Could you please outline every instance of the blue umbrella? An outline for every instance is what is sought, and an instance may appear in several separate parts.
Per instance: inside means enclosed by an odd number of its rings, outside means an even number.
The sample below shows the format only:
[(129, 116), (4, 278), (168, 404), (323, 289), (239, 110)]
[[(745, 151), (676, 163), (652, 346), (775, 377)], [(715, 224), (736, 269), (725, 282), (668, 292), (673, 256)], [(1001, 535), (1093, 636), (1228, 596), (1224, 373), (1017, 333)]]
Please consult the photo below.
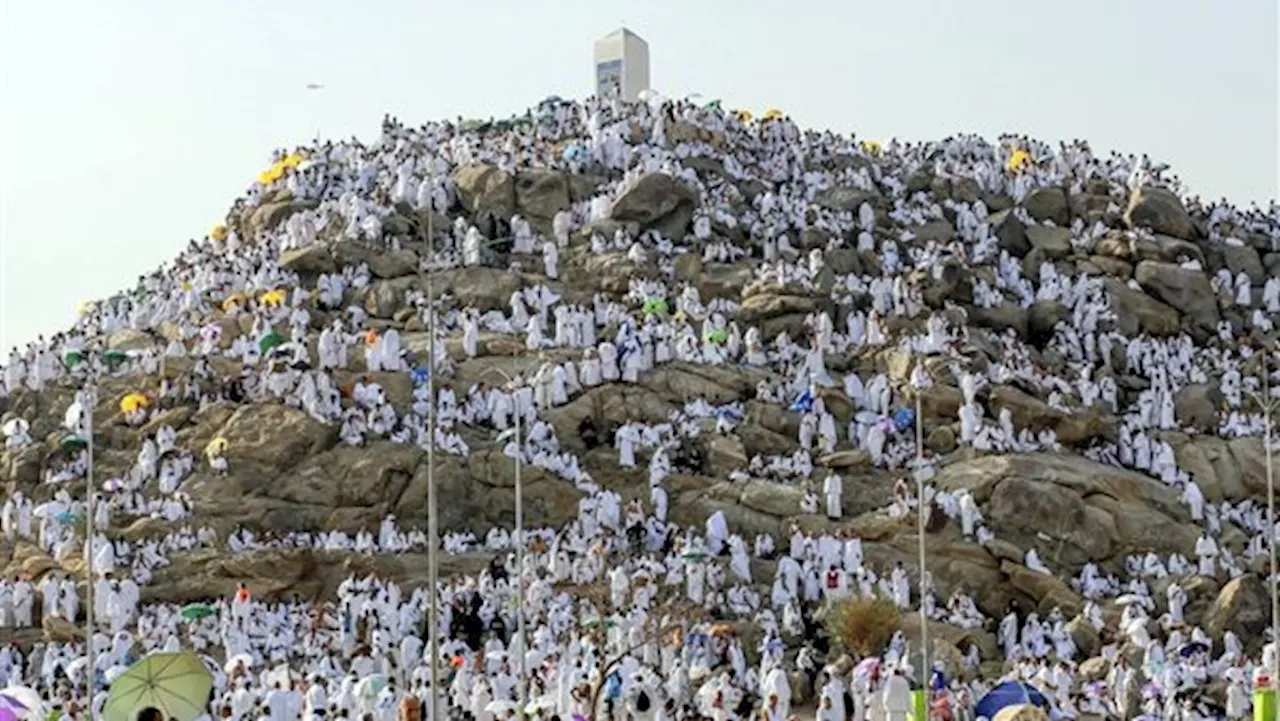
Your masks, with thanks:
[(913, 426), (915, 418), (914, 410), (909, 408), (901, 408), (894, 412), (892, 418), (894, 426), (897, 432), (905, 432)]
[(63, 511), (55, 516), (55, 520), (65, 524), (69, 524), (75, 521), (77, 517), (72, 511)]
[(810, 389), (806, 389), (791, 403), (790, 410), (807, 413), (812, 411), (816, 399)]
[(930, 678), (930, 686), (933, 691), (941, 691), (947, 688), (947, 680), (942, 669), (935, 667)]
[(416, 386), (426, 383), (429, 379), (430, 374), (428, 369), (419, 367), (415, 367), (410, 373), (412, 383)]
[(1179, 651), (1179, 655), (1183, 658), (1188, 658), (1198, 653), (1207, 652), (1211, 650), (1206, 644), (1198, 642), (1190, 642), (1183, 645)]
[(1052, 707), (1044, 694), (1034, 687), (1017, 681), (1008, 681), (997, 685), (979, 700), (974, 709), (974, 716), (992, 719), (1002, 709), (1009, 706), (1024, 704), (1030, 704), (1048, 710)]

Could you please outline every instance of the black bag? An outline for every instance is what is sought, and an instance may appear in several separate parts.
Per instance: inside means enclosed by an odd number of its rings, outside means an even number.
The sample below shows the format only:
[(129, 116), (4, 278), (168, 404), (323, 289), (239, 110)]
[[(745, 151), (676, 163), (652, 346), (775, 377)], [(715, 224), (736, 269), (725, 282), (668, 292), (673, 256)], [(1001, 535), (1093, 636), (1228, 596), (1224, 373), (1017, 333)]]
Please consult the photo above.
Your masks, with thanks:
[(642, 712), (646, 712), (650, 709), (651, 701), (646, 691), (641, 690), (636, 697), (635, 706), (637, 711)]

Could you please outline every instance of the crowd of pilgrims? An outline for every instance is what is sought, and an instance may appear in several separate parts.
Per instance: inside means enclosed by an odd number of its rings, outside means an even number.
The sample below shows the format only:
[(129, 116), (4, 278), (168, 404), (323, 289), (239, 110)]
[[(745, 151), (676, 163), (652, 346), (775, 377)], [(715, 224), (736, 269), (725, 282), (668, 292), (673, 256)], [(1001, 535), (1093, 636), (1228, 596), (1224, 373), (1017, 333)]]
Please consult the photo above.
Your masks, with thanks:
[[(429, 540), (419, 527), (387, 517), (377, 529), (273, 534), (242, 528), (224, 538), (197, 523), (183, 485), (194, 473), (229, 473), (235, 457), (225, 444), (185, 449), (167, 424), (147, 433), (129, 472), (102, 485), (91, 522), (97, 631), (92, 660), (83, 645), (53, 642), (0, 648), (0, 685), (30, 685), (67, 718), (83, 717), (85, 673), (99, 679), (98, 707), (110, 679), (149, 650), (190, 648), (211, 658), (216, 680), (209, 715), (230, 718), (394, 718), (406, 698), (437, 699), (439, 716), (487, 721), (512, 717), (519, 697), (541, 718), (789, 718), (804, 700), (821, 720), (887, 718), (886, 679), (920, 677), (900, 631), (872, 666), (840, 667), (820, 622), (827, 598), (877, 596), (960, 628), (995, 631), (1001, 656), (983, 659), (978, 643), (965, 646), (961, 668), (938, 668), (931, 682), (944, 714), (961, 718), (996, 678), (980, 664), (1003, 661), (1003, 672), (1041, 688), (1062, 719), (1134, 708), (1167, 720), (1245, 716), (1256, 669), (1275, 652), (1250, 655), (1233, 633), (1216, 640), (1184, 619), (1187, 577), (1234, 577), (1267, 549), (1265, 508), (1250, 502), (1210, 504), (1155, 431), (1177, 428), (1172, 397), (1182, 386), (1220, 377), (1222, 437), (1258, 434), (1263, 420), (1247, 401), (1261, 389), (1248, 345), (1225, 341), (1270, 328), (1280, 308), (1280, 279), (1269, 279), (1256, 302), (1249, 276), (1221, 271), (1211, 282), (1250, 312), (1242, 329), (1224, 321), (1218, 344), (1120, 334), (1100, 280), (1043, 263), (1032, 278), (999, 246), (984, 205), (907, 192), (904, 178), (928, 161), (940, 177), (965, 178), (1019, 201), (1037, 187), (1106, 182), (1118, 211), (1138, 184), (1180, 185), (1144, 156), (1095, 155), (1083, 141), (1053, 147), (1027, 138), (958, 136), (939, 143), (869, 145), (828, 133), (803, 132), (787, 119), (756, 122), (681, 100), (631, 104), (594, 100), (546, 104), (502, 130), (466, 131), (445, 122), (413, 128), (388, 117), (376, 142), (323, 142), (299, 150), (306, 160), (269, 184), (254, 183), (231, 211), (245, 215), (283, 190), (317, 205), (249, 238), (232, 231), (204, 238), (126, 292), (86, 308), (74, 328), (12, 350), (0, 378), (0, 398), (67, 384), (79, 388), (61, 420), (71, 437), (88, 434), (94, 382), (133, 375), (154, 378), (163, 363), (189, 362), (119, 421), (140, 428), (161, 408), (227, 403), (283, 403), (340, 428), (341, 442), (355, 447), (385, 439), (467, 456), (463, 428), (497, 433), (506, 455), (545, 470), (582, 491), (578, 518), (565, 527), (527, 530), (523, 568), (516, 565), (511, 531), (454, 529), (442, 538), (446, 554), (494, 553), (486, 571), (440, 582), (440, 693), (429, 690), (427, 592), (371, 577), (347, 579), (334, 601), (214, 599), (212, 617), (184, 621), (173, 605), (140, 603), (141, 590), (172, 555), (210, 547), (237, 553), (296, 546), (368, 554), (420, 552)], [(744, 419), (743, 404), (692, 399), (663, 423), (584, 423), (577, 430), (587, 447), (612, 446), (621, 468), (648, 468), (648, 503), (601, 488), (541, 414), (602, 383), (631, 383), (666, 363), (738, 364), (763, 372), (753, 396), (801, 414), (795, 453), (752, 458), (728, 478), (802, 487), (797, 513), (843, 518), (843, 478), (814, 464), (819, 455), (862, 448), (874, 466), (899, 474), (889, 514), (905, 517), (922, 505), (908, 476), (930, 473), (933, 458), (918, 464), (913, 424), (901, 422), (902, 395), (886, 375), (831, 374), (826, 359), (894, 347), (942, 362), (962, 392), (958, 442), (983, 452), (1060, 450), (1053, 432), (1016, 428), (1008, 410), (986, 419), (978, 396), (987, 385), (1017, 382), (1063, 410), (1098, 406), (1123, 418), (1116, 443), (1093, 441), (1083, 453), (1173, 484), (1204, 532), (1191, 557), (1136, 554), (1112, 574), (1089, 562), (1072, 581), (1113, 665), (1104, 681), (1079, 681), (1080, 656), (1060, 610), (1043, 617), (1016, 607), (988, 616), (964, 587), (942, 598), (928, 577), (918, 586), (912, 569), (866, 564), (859, 537), (838, 527), (744, 538), (717, 512), (695, 529), (669, 523), (666, 478), (676, 471), (705, 472), (705, 437), (732, 433)], [(446, 297), (435, 307), (436, 338), (419, 354), (409, 350), (395, 327), (375, 326), (354, 296), (374, 280), (366, 262), (306, 282), (280, 264), (281, 254), (334, 241), (401, 251), (384, 224), (398, 205), (449, 214), (459, 207), (453, 170), (478, 161), (506, 168), (602, 169), (619, 178), (556, 216), (546, 237), (524, 219), (458, 216), (438, 232), (426, 272), (490, 262), (495, 247), (524, 273), (505, 310), (478, 311)], [(1055, 375), (1037, 364), (1012, 330), (984, 373), (969, 372), (963, 353), (968, 330), (923, 303), (922, 291), (946, 261), (994, 268), (993, 282), (974, 281), (977, 306), (1056, 300), (1071, 312), (1051, 338), (1069, 372)], [(675, 282), (674, 260), (687, 252), (713, 263), (751, 262), (756, 280), (827, 291), (850, 310), (840, 328), (826, 312), (809, 315), (802, 339), (738, 324), (738, 298), (703, 298), (695, 284)], [(6, 542), (35, 542), (60, 563), (83, 552), (85, 451), (74, 445), (44, 465), (40, 503), (16, 490), (0, 512)], [(652, 172), (671, 174), (697, 191), (701, 202), (687, 237), (593, 231), (620, 195)], [(576, 237), (659, 271), (632, 279), (628, 293), (575, 304), (563, 300), (559, 257)], [(22, 630), (50, 616), (76, 622), (82, 613), (74, 579), (56, 571), (0, 581), (0, 625)], [(517, 336), (537, 362), (505, 384), (452, 384), (452, 368), (478, 356), (481, 333)], [(890, 231), (869, 205), (841, 213), (814, 204), (824, 188), (877, 186), (887, 194), (894, 226), (913, 227), (955, 212), (955, 239), (921, 243), (907, 231)], [(995, 538), (972, 495), (925, 487), (924, 512), (950, 517), (977, 544)], [(1280, 240), (1280, 213), (1220, 204), (1206, 208), (1213, 242), (1240, 243), (1221, 228), (1242, 228)], [(834, 274), (823, 249), (797, 250), (799, 235), (812, 228), (878, 257), (878, 274)], [(166, 338), (120, 358), (104, 355), (103, 338), (130, 329)], [(163, 519), (168, 535), (130, 542), (109, 531), (138, 517)], [(415, 388), (409, 406), (397, 408), (376, 378), (379, 373), (410, 373)], [(34, 443), (33, 420), (5, 416), (5, 448), (14, 452)], [(844, 427), (824, 405), (821, 389), (843, 389), (858, 411)], [(669, 142), (677, 127), (691, 124), (719, 134), (724, 143)], [(1225, 708), (1211, 712), (1196, 692), (1216, 677), (1226, 679)], [(701, 156), (721, 161), (726, 182), (703, 180), (686, 162)], [(1076, 220), (1072, 244), (1086, 248), (1110, 230)], [(1124, 406), (1114, 376), (1137, 375), (1149, 385)], [(1230, 523), (1252, 539), (1239, 553), (1216, 541)], [(427, 328), (428, 298), (411, 289), (404, 302)], [(758, 643), (720, 629), (736, 619), (758, 628)], [(435, 438), (430, 433), (429, 353), (436, 369)], [(1118, 598), (1125, 605), (1119, 625), (1105, 623), (1102, 607)], [(516, 597), (522, 584), (526, 638), (516, 635)], [(1053, 573), (1032, 547), (1023, 560), (1031, 570)], [(1036, 160), (1015, 171), (1005, 161), (1020, 149)], [(889, 332), (890, 319), (919, 320), (916, 331)], [(738, 187), (748, 180), (767, 188), (748, 203)], [(1121, 648), (1142, 649), (1142, 667), (1131, 669)], [(449, 336), (461, 336), (461, 355), (445, 350)], [(334, 374), (349, 369), (357, 380), (344, 388)], [(916, 389), (932, 382), (916, 363)], [(870, 163), (835, 163), (837, 156), (865, 157)], [(1149, 587), (1170, 577), (1164, 599)]]

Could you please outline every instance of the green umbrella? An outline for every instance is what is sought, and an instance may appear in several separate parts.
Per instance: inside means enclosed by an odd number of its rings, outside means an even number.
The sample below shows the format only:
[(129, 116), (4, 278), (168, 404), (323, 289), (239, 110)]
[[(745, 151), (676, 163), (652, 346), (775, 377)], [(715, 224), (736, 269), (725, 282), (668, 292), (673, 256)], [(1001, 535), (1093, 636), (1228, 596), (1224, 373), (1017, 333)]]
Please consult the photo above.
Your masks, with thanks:
[(286, 339), (276, 332), (272, 331), (263, 337), (258, 344), (260, 352), (264, 355), (272, 349), (284, 343)]
[(63, 360), (65, 365), (68, 369), (73, 368), (84, 360), (84, 355), (81, 350), (75, 349), (77, 350), (69, 350), (64, 353)]
[(62, 439), (61, 444), (62, 448), (67, 450), (78, 449), (82, 449), (87, 447), (88, 443), (87, 439), (77, 435), (71, 434)]
[(722, 329), (713, 329), (707, 333), (706, 338), (707, 341), (715, 343), (724, 343), (727, 339), (727, 333)]
[(102, 355), (103, 360), (110, 366), (115, 367), (122, 363), (128, 359), (128, 354), (122, 351), (116, 350), (107, 350)]
[(186, 606), (182, 607), (179, 614), (181, 618), (188, 620), (196, 620), (211, 616), (216, 615), (216, 611), (211, 607), (205, 604), (194, 603)]
[(664, 297), (646, 299), (641, 311), (646, 315), (655, 315), (653, 314), (664, 315), (668, 313), (668, 305)]
[(702, 107), (705, 109), (710, 109), (721, 110), (721, 100), (717, 99), (707, 103)]
[(145, 657), (118, 676), (111, 683), (108, 697), (103, 708), (102, 717), (107, 721), (134, 721), (140, 710), (155, 707), (164, 717), (178, 721), (193, 721), (206, 713), (205, 709), (213, 686), (212, 675), (202, 660), (191, 652), (174, 653), (154, 653)]

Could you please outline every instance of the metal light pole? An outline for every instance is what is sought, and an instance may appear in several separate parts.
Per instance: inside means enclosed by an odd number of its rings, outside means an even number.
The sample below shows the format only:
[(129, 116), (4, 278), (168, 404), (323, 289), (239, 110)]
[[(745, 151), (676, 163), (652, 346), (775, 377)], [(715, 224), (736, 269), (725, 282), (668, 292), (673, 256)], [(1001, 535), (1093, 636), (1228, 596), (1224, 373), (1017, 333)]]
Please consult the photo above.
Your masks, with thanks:
[[(428, 509), (428, 548), (429, 582), (428, 638), (430, 661), (431, 704), (429, 710), (428, 721), (444, 721), (437, 719), (438, 702), (442, 695), (439, 680), (438, 575), (438, 557), (439, 535), (437, 507), (437, 489), (434, 476), (434, 448), (436, 441), (436, 356), (435, 351), (436, 333), (433, 277), (430, 267), (425, 267), (425, 275), (428, 339), (428, 390), (429, 398), (427, 420), (429, 440), (427, 449)], [(425, 247), (426, 256), (419, 265), (419, 275), (424, 274), (424, 265), (430, 264), (434, 256), (434, 205), (429, 203), (428, 208)]]
[(94, 500), (95, 487), (94, 478), (94, 431), (93, 418), (96, 401), (96, 389), (93, 359), (89, 358), (90, 365), (87, 384), (88, 396), (88, 407), (85, 412), (87, 433), (86, 512), (85, 527), (86, 531), (86, 660), (86, 713), (91, 719), (94, 693), (94, 671), (95, 667), (94, 646), (95, 619), (94, 610), (94, 550), (93, 546), (95, 505)]
[(915, 429), (917, 450), (916, 459), (916, 471), (918, 506), (918, 551), (920, 602), (919, 616), (920, 620), (921, 660), (921, 689), (925, 694), (927, 705), (929, 670), (929, 646), (928, 619), (924, 602), (927, 590), (925, 481), (923, 445), (922, 406), (921, 398), (923, 391), (928, 385), (922, 361), (918, 361), (912, 380), (915, 391)]
[(515, 431), (518, 451), (515, 461), (515, 519), (517, 582), (517, 636), (520, 648), (518, 692), (518, 702), (520, 706), (519, 716), (524, 717), (527, 712), (528, 695), (527, 654), (524, 606), (525, 584), (523, 575), (525, 542), (523, 520), (523, 492), (522, 487), (523, 441), (521, 416), (518, 411), (515, 415)]
[(1271, 622), (1273, 653), (1273, 666), (1271, 670), (1272, 685), (1275, 689), (1280, 682), (1280, 625), (1280, 598), (1277, 594), (1277, 564), (1276, 541), (1275, 495), (1272, 454), (1272, 399), (1270, 395), (1269, 368), (1267, 349), (1264, 345), (1261, 352), (1263, 389), (1264, 435), (1265, 470), (1266, 474), (1268, 506), (1268, 544), (1270, 567), (1269, 589), (1271, 600)]
[[(524, 717), (528, 698), (528, 679), (525, 616), (524, 612), (525, 584), (523, 576), (525, 543), (524, 535), (522, 474), (523, 460), (523, 433), (521, 415), (518, 410), (514, 415), (514, 431), (517, 447), (515, 462), (515, 560), (517, 568), (517, 596), (516, 603), (517, 625), (517, 637), (520, 647), (518, 688), (518, 714)], [(496, 367), (489, 369), (505, 378), (509, 384), (514, 385), (514, 379), (503, 370)]]

